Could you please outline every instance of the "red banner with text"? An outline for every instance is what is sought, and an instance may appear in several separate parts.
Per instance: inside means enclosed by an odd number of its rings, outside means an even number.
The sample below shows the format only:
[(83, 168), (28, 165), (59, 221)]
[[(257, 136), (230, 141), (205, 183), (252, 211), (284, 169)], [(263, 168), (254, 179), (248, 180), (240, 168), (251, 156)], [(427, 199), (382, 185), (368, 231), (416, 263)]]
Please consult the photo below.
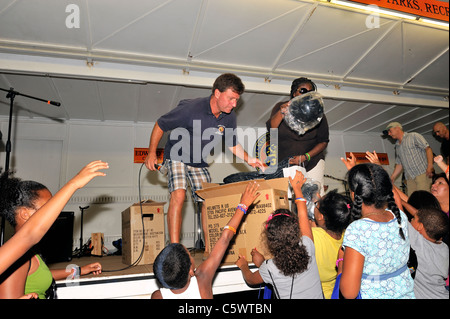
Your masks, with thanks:
[(410, 14), (416, 16), (425, 17), (429, 18), (449, 22), (449, 4), (450, 3), (436, 0), (351, 0), (352, 2), (356, 2), (371, 5), (375, 5), (382, 8), (388, 9)]

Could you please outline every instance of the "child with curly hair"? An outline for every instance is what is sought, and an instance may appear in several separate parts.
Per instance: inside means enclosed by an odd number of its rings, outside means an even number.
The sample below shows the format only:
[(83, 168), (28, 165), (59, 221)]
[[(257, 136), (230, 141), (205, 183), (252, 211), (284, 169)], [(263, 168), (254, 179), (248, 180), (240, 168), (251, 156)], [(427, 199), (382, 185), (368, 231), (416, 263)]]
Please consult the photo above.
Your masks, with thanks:
[(312, 232), (301, 188), (307, 179), (298, 170), (294, 178), (289, 180), (295, 192), (298, 217), (290, 211), (285, 209), (278, 209), (270, 215), (265, 225), (264, 236), (266, 237), (268, 249), (274, 258), (267, 260), (256, 249), (252, 250), (252, 261), (259, 269), (254, 272), (250, 271), (247, 260), (241, 255), (236, 263), (241, 270), (245, 281), (250, 285), (266, 283), (272, 285), (278, 299), (323, 299), (323, 294), (315, 256), (315, 250)]

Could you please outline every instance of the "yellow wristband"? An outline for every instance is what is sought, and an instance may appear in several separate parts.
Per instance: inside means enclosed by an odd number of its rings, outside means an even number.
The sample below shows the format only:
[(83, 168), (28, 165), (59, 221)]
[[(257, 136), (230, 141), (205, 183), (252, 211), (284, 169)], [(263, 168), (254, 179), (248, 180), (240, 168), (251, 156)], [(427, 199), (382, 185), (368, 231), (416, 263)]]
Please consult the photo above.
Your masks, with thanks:
[(227, 229), (231, 231), (235, 234), (236, 234), (236, 229), (234, 227), (227, 225), (225, 227), (224, 225), (224, 230)]

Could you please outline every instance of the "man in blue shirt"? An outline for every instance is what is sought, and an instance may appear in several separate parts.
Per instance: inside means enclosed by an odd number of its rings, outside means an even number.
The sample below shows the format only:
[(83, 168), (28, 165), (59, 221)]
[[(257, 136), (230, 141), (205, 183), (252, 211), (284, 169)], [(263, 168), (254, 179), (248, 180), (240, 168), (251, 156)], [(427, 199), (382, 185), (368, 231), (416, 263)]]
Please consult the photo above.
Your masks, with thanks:
[[(212, 95), (207, 97), (181, 101), (176, 108), (159, 118), (156, 123), (151, 134), (148, 155), (145, 161), (146, 168), (155, 172), (157, 161), (156, 150), (159, 142), (165, 132), (172, 131), (165, 146), (164, 155), (164, 166), (168, 172), (168, 183), (170, 198), (167, 219), (170, 242), (179, 244), (182, 218), (181, 214), (186, 192), (187, 183), (189, 183), (194, 201), (199, 202), (203, 201), (194, 193), (202, 187), (202, 182), (210, 182), (207, 159), (209, 153), (224, 141), (228, 149), (239, 158), (247, 162), (250, 166), (264, 170), (263, 163), (258, 159), (249, 156), (242, 146), (237, 142), (235, 134), (236, 124), (236, 116), (233, 110), (237, 105), (240, 96), (244, 91), (244, 86), (240, 78), (233, 74), (223, 74), (216, 79), (212, 89)], [(206, 231), (206, 208), (202, 204), (202, 226)], [(208, 250), (208, 241), (205, 248)], [(205, 233), (205, 241), (207, 237)]]

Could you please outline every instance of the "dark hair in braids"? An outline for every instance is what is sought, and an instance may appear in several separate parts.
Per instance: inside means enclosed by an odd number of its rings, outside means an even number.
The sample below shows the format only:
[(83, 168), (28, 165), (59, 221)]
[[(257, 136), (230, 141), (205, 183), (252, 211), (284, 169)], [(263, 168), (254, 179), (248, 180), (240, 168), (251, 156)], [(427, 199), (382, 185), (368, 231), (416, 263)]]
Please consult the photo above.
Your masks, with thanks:
[(0, 215), (5, 217), (6, 220), (10, 223), (12, 227), (16, 227), (16, 212), (18, 208), (23, 207), (33, 209), (35, 209), (35, 201), (39, 199), (40, 196), (39, 191), (43, 190), (47, 190), (47, 187), (40, 183), (33, 181), (23, 181), (20, 179), (12, 176), (12, 172), (7, 171), (0, 175)]
[[(395, 202), (394, 195), (392, 191), (392, 183), (387, 172), (379, 165), (369, 163), (367, 164), (360, 164), (353, 167), (348, 173), (348, 182), (350, 190), (354, 193), (354, 201), (351, 213), (353, 221), (354, 220), (361, 218), (361, 214), (362, 204), (373, 206), (379, 210), (387, 205), (388, 209), (391, 210), (397, 219), (398, 224), (401, 225), (401, 218), (400, 211)], [(401, 227), (399, 229), (399, 233), (402, 239), (405, 239), (404, 233)]]

